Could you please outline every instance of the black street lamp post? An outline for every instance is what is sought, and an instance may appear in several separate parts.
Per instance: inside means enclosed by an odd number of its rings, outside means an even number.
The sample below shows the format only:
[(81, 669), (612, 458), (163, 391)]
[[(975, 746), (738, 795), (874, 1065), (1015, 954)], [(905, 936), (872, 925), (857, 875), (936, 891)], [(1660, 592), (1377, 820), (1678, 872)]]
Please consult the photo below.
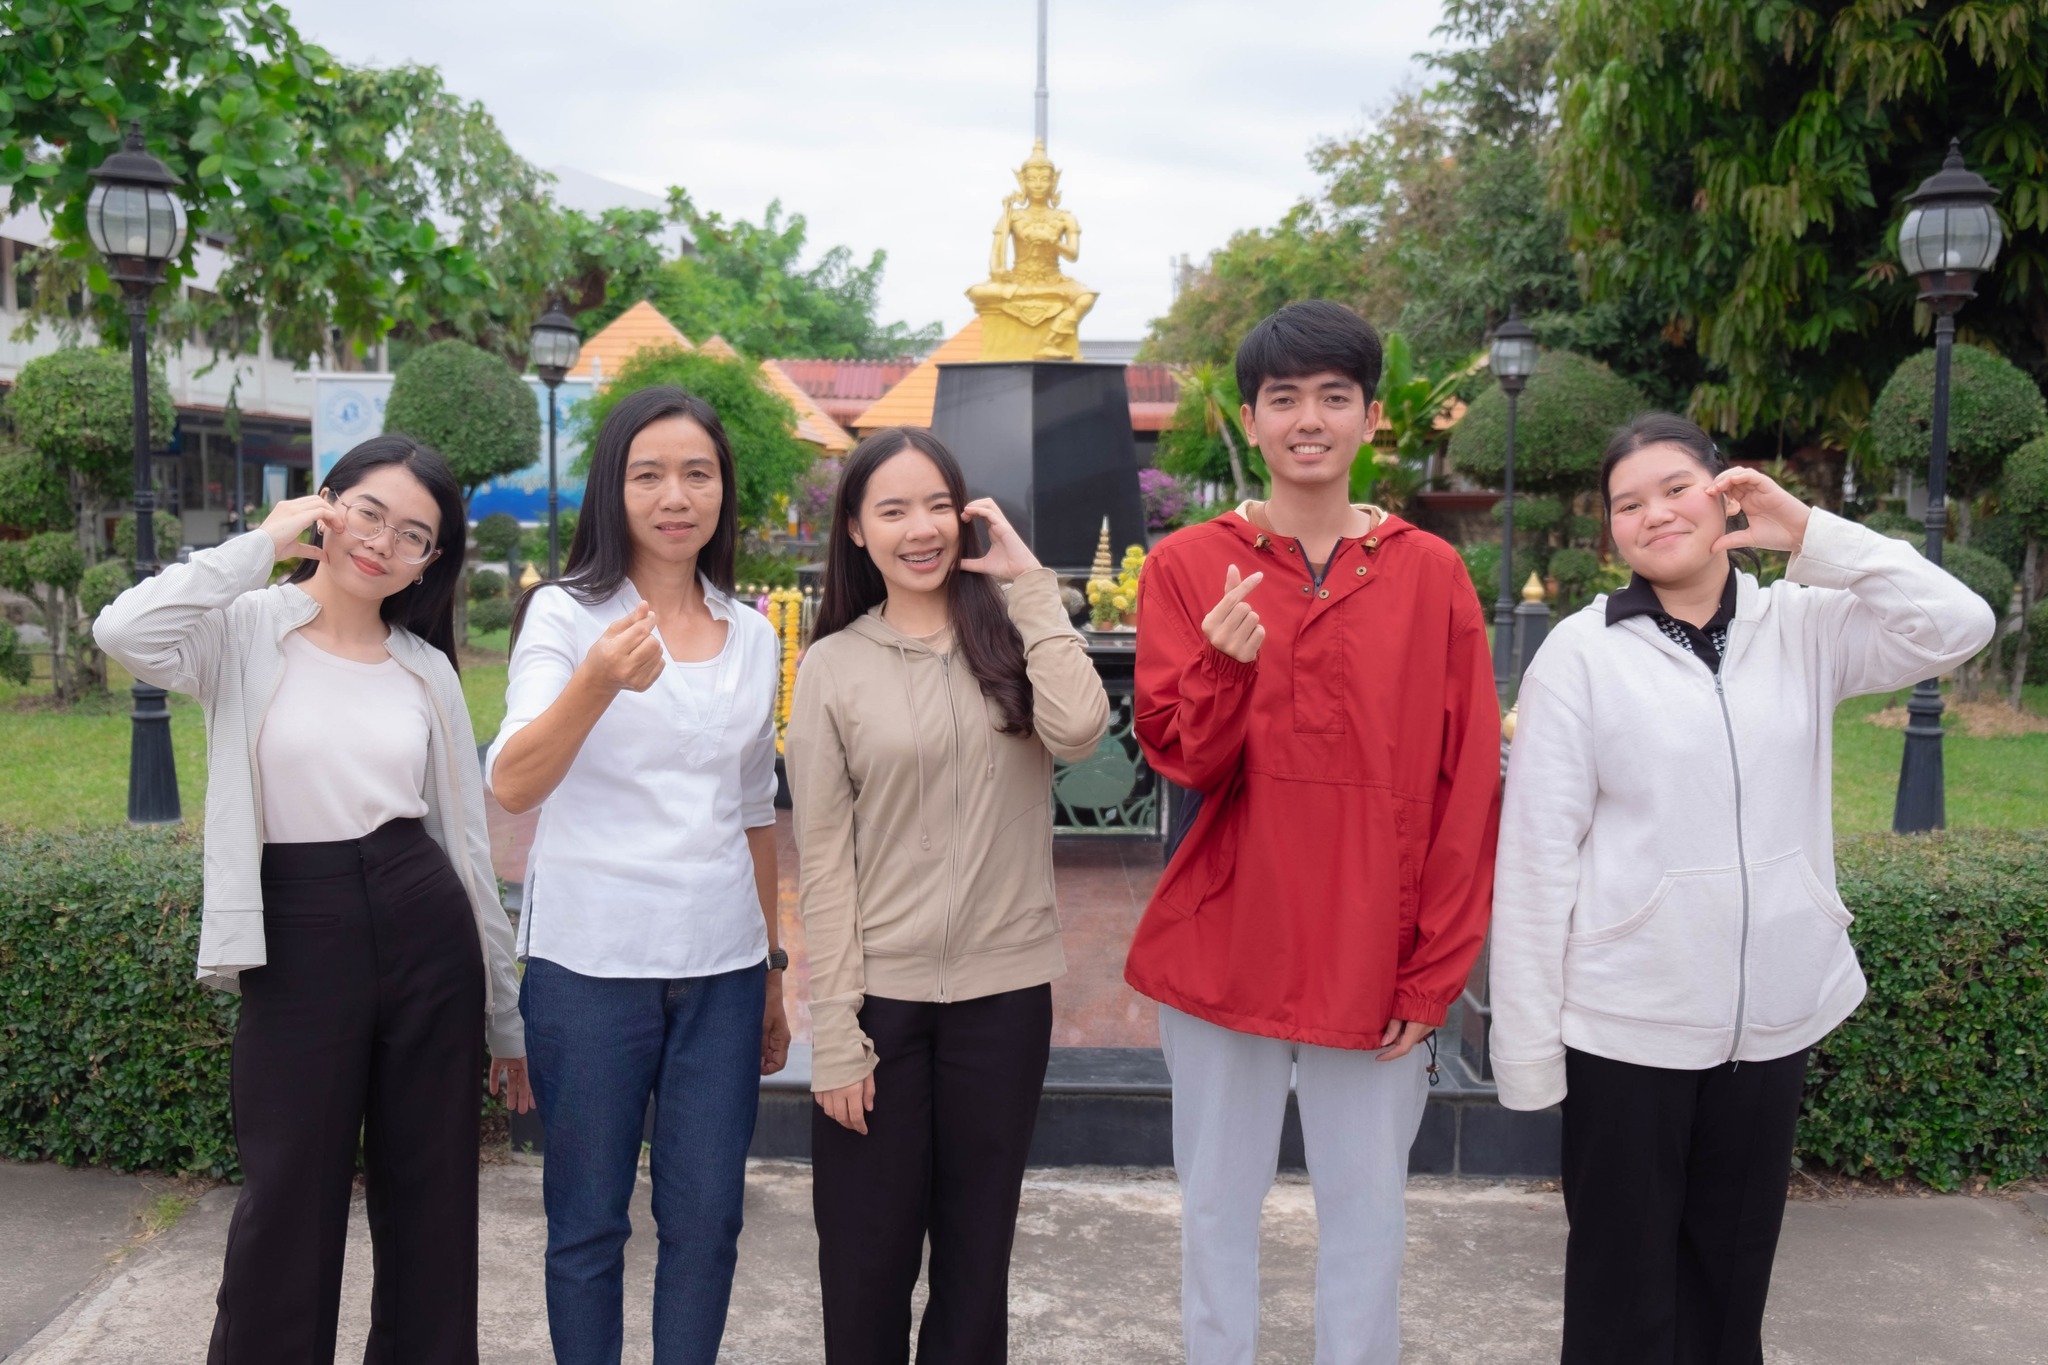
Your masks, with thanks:
[[(180, 252), (186, 233), (186, 211), (173, 191), (179, 180), (145, 149), (139, 123), (132, 123), (122, 148), (90, 173), (97, 182), (87, 202), (86, 225), (90, 238), (125, 295), (131, 354), (134, 452), (135, 578), (139, 583), (157, 568), (153, 518), (155, 501), (150, 459), (146, 330), (150, 294), (164, 280), (167, 263)], [(131, 824), (172, 824), (181, 817), (165, 690), (139, 682), (134, 686), (128, 818)]]
[(1518, 397), (1535, 367), (1539, 353), (1535, 333), (1519, 319), (1518, 311), (1511, 308), (1509, 318), (1496, 329), (1491, 343), (1490, 368), (1507, 397), (1508, 410), (1502, 503), (1502, 546), (1499, 569), (1499, 592), (1495, 606), (1493, 654), (1497, 693), (1504, 707), (1517, 679), (1512, 572), (1514, 529), (1514, 464)]
[[(1942, 564), (1946, 517), (1945, 499), (1950, 371), (1956, 312), (1975, 295), (1974, 283), (1994, 264), (2003, 239), (2001, 225), (1992, 205), (1999, 192), (1964, 165), (1959, 141), (1952, 141), (1941, 170), (1923, 182), (1907, 200), (1911, 206), (1899, 230), (1899, 251), (1904, 268), (1921, 283), (1919, 298), (1935, 315), (1936, 364), (1927, 495), (1925, 556), (1936, 565)], [(1938, 679), (1923, 679), (1915, 688), (1907, 708), (1909, 717), (1894, 817), (1895, 832), (1908, 833), (1941, 829), (1945, 823), (1942, 698)]]
[(548, 389), (548, 577), (551, 581), (559, 576), (557, 447), (556, 391), (570, 369), (574, 367), (580, 354), (580, 338), (571, 319), (555, 304), (536, 321), (530, 331), (530, 357), (536, 372)]

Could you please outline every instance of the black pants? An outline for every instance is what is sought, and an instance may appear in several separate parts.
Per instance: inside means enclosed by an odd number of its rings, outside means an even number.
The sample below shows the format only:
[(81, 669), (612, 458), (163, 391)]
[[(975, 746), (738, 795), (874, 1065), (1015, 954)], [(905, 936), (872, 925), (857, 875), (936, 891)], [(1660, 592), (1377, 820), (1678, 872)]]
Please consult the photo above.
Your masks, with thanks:
[(1567, 1049), (1567, 1097), (1563, 1104), (1563, 1191), (1569, 1222), (1562, 1357), (1566, 1365), (1762, 1365), (1761, 1327), (1783, 1212), (1808, 1053), (1689, 1072), (1629, 1064)]
[(242, 1006), (233, 1049), (233, 1110), (244, 1185), (232, 1219), (209, 1359), (214, 1365), (333, 1361), (346, 1231), (360, 1137), (373, 1250), (371, 1327), (364, 1359), (374, 1365), (473, 1365), (477, 1361), (478, 1151), (485, 987), (478, 933), (467, 895), (446, 857), (417, 820), (400, 820), (354, 841), (267, 845), (261, 862), (267, 965), (241, 973)]
[(1000, 1365), (1007, 1357), (1007, 1283), (1021, 1187), (1048, 1060), (1052, 1015), (1050, 986), (1039, 986), (945, 1005), (868, 997), (859, 1017), (878, 1054), (874, 1102), (865, 1137), (841, 1126), (816, 1108), (813, 1117), (814, 1209), (818, 1238), (827, 1365), (896, 1365), (909, 1360), (911, 1302), (928, 1234), (931, 1248), (928, 1302), (918, 1334), (919, 1365)]

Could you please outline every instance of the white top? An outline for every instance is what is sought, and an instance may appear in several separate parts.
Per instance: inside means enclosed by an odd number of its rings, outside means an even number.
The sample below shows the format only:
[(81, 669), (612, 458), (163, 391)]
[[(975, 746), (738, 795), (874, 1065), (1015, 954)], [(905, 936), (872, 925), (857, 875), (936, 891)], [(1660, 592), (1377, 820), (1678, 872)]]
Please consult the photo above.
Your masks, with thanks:
[(264, 843), (326, 842), (362, 838), (394, 819), (424, 817), (430, 724), (427, 698), (419, 679), (391, 657), (371, 665), (321, 650), (295, 629), (281, 640), (284, 668), (258, 738), (257, 763), (261, 784)]
[[(767, 938), (745, 831), (774, 823), (774, 710), (780, 645), (766, 617), (724, 595), (699, 577), (712, 616), (730, 623), (722, 652), (701, 664), (671, 661), (647, 692), (620, 691), (593, 728), (560, 784), (543, 803), (528, 866), (518, 951), (590, 976), (675, 978), (716, 974), (760, 963), (767, 954)], [(608, 601), (587, 607), (558, 586), (534, 592), (510, 661), (506, 717), (485, 761), (487, 782), (506, 741), (553, 704), (602, 632), (642, 600), (628, 579)]]
[(1991, 640), (1995, 620), (1985, 601), (1908, 545), (1815, 509), (1783, 580), (1764, 589), (1744, 573), (1719, 676), (1641, 616), (1606, 625), (1604, 596), (1556, 626), (1523, 678), (1501, 818), (1489, 955), (1493, 1059), (1500, 1100), (1509, 1109), (1540, 1109), (1565, 1097), (1567, 1047), (1638, 1065), (1687, 1070), (1788, 1056), (1818, 1041), (1852, 1012), (1865, 991), (1834, 877), (1831, 782), (1832, 715), (1841, 698), (1896, 689), (1952, 670)]

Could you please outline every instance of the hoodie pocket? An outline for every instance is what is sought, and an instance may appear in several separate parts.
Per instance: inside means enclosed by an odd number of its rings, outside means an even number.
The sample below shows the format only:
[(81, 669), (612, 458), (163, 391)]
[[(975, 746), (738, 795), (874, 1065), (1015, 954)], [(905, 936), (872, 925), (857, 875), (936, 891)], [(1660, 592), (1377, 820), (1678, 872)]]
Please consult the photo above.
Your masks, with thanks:
[(1749, 1022), (1767, 1028), (1795, 1026), (1811, 1018), (1853, 965), (1854, 953), (1846, 931), (1853, 919), (1836, 894), (1821, 883), (1801, 850), (1751, 865), (1751, 926), (1749, 956)]
[(1741, 927), (1742, 890), (1739, 870), (1732, 867), (1669, 872), (1661, 878), (1645, 903), (1627, 918), (1601, 929), (1571, 935), (1566, 943), (1565, 994), (1571, 1003), (1605, 1015), (1699, 1029), (1726, 1028), (1733, 1024)]

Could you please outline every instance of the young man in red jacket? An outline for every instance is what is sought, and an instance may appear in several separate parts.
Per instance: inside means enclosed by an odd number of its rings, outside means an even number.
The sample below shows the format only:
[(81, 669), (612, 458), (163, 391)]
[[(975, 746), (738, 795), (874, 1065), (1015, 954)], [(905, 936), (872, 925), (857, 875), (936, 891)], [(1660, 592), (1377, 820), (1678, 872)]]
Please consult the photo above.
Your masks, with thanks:
[(1348, 497), (1350, 468), (1379, 422), (1380, 339), (1368, 323), (1334, 302), (1287, 305), (1251, 330), (1235, 357), (1244, 428), (1271, 471), (1272, 496), (1165, 539), (1144, 565), (1139, 592), (1137, 734), (1155, 770), (1199, 795), (1199, 813), (1168, 865), (1135, 936), (1125, 971), (1130, 986), (1159, 1002), (1161, 1038), (1172, 1077), (1175, 1160), (1183, 1193), (1183, 1321), (1190, 1365), (1252, 1365), (1257, 1331), (1259, 1215), (1275, 1172), (1290, 1079), (1297, 1095), (1319, 1226), (1317, 1365), (1390, 1365), (1398, 1359), (1405, 1172), (1427, 1095), (1425, 1042), (1461, 990), (1486, 932), (1498, 814), (1500, 723), (1481, 608), (1461, 558), (1446, 542)]

